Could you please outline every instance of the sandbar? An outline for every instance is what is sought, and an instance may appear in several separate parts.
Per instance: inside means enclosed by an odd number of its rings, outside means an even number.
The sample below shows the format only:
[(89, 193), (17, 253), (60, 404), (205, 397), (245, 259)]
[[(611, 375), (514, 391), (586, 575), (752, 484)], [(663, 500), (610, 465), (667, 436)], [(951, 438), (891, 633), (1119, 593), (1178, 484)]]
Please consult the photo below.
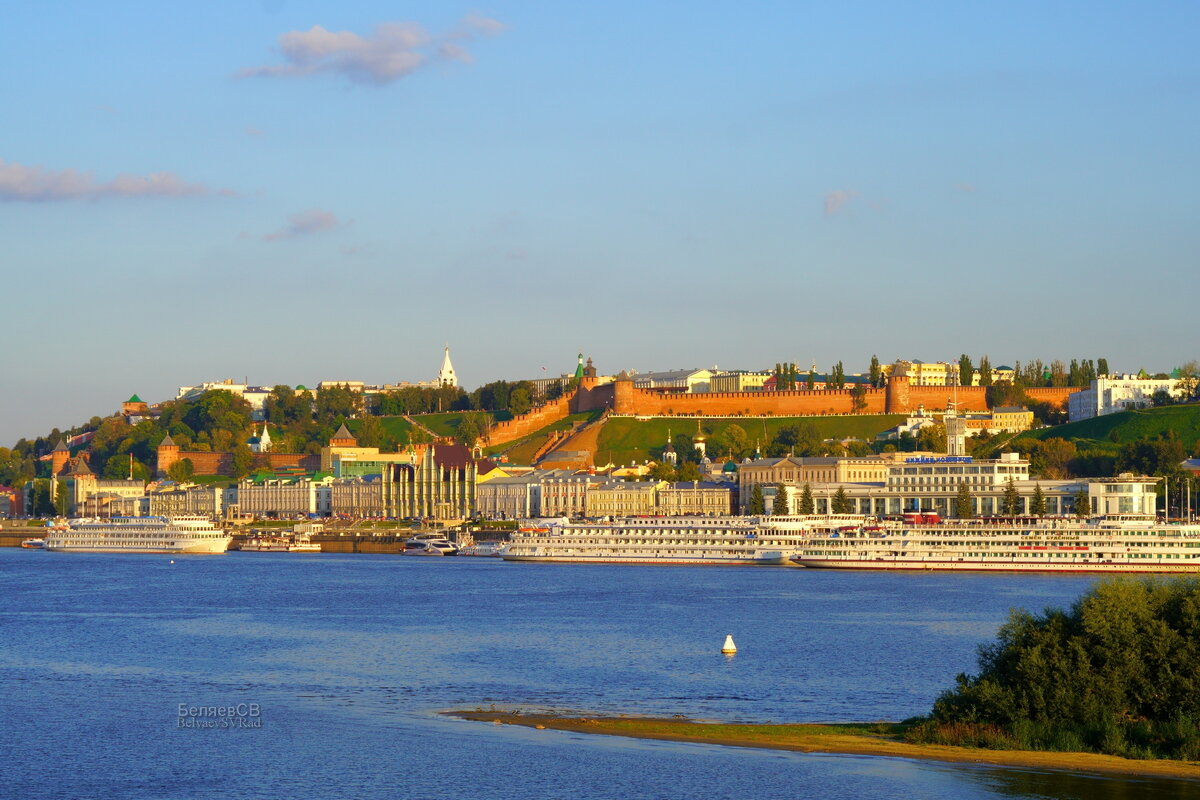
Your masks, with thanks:
[(739, 724), (717, 723), (681, 718), (670, 719), (634, 716), (572, 716), (517, 710), (456, 710), (442, 713), (468, 720), (601, 735), (819, 753), (893, 757), (1084, 773), (1166, 778), (1200, 781), (1200, 763), (1166, 760), (1136, 760), (1101, 754), (1014, 750), (998, 750), (903, 742), (903, 726), (896, 723), (798, 724)]

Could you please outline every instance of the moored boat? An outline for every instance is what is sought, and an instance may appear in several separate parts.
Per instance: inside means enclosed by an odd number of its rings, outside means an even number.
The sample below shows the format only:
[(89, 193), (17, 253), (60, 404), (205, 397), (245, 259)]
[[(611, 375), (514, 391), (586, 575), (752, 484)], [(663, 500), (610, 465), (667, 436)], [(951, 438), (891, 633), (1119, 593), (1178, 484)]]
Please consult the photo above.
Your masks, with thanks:
[(824, 569), (1079, 572), (1145, 572), (1200, 573), (1200, 525), (1162, 524), (1148, 518), (1125, 516), (1079, 520), (1057, 519), (968, 519), (876, 529), (865, 526), (814, 538), (791, 560), (802, 567)]
[(21, 543), (20, 547), (27, 549), (45, 549), (45, 538), (34, 537), (25, 539)]
[(793, 520), (789, 523), (749, 517), (654, 517), (595, 522), (566, 522), (519, 529), (501, 553), (503, 559), (510, 561), (647, 564), (718, 565), (789, 565), (788, 557), (798, 550), (811, 531), (812, 521)]
[(440, 534), (432, 533), (416, 534), (404, 542), (404, 549), (401, 555), (428, 556), (456, 556), (459, 552), (458, 547)]
[(101, 519), (72, 519), (62, 523), (48, 523), (45, 549), (53, 551), (107, 553), (147, 553), (210, 554), (225, 553), (231, 541), (231, 536), (224, 530), (216, 527), (206, 516), (178, 516), (174, 517), (148, 516), (144, 517), (117, 517)]

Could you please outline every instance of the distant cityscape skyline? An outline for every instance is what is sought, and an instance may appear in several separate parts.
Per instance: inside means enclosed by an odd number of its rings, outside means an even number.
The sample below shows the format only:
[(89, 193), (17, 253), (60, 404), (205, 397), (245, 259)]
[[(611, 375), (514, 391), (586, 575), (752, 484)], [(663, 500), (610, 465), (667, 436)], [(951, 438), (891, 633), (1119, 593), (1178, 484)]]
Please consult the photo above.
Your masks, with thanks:
[[(64, 431), (84, 424), (93, 416), (105, 417), (118, 413), (123, 400), (133, 394), (152, 404), (175, 400), (182, 388), (225, 382), (270, 388), (280, 385), (313, 389), (321, 382), (359, 382), (376, 386), (392, 384), (433, 385), (452, 355), (456, 363), (461, 357), (450, 346), (436, 359), (441, 369), (428, 370), (434, 376), (423, 378), (417, 376), (370, 379), (354, 375), (319, 376), (312, 379), (264, 381), (256, 380), (254, 374), (237, 377), (226, 375), (201, 380), (181, 381), (159, 391), (160, 380), (149, 379), (141, 381), (142, 386), (119, 388), (112, 397), (75, 393), (70, 408), (78, 410), (69, 421), (53, 419), (33, 431), (20, 421), (47, 415), (43, 409), (25, 414), (7, 414), (0, 418), (0, 446), (9, 447), (21, 438), (32, 440), (56, 428)], [(468, 392), (494, 380), (520, 381), (573, 375), (576, 361), (572, 361), (569, 369), (537, 368), (537, 374), (499, 375), (457, 383)], [(1112, 374), (1135, 373), (1144, 368), (1149, 373), (1168, 373), (1179, 365), (1127, 368), (1109, 359)], [(748, 365), (720, 367), (720, 371), (772, 371), (773, 363), (765, 365)], [(600, 374), (615, 375), (623, 371), (633, 375), (660, 371), (627, 367), (615, 369), (602, 369)], [(846, 375), (862, 375), (868, 372), (869, 356), (860, 368), (852, 364), (846, 365)], [(992, 359), (992, 367), (1011, 367), (1012, 363), (1023, 359), (1002, 360)], [(956, 366), (957, 357), (932, 360), (924, 363), (944, 362)], [(916, 359), (880, 359), (882, 364), (890, 365), (900, 361), (920, 361)], [(824, 376), (834, 364), (824, 365), (817, 364), (817, 373)], [(671, 366), (669, 370), (704, 369), (713, 368), (698, 365), (689, 367)], [(796, 361), (802, 379), (807, 376), (809, 366)], [(1069, 362), (1071, 356), (1042, 358), (1047, 364), (1054, 360)], [(969, 353), (972, 358), (978, 368), (978, 357)], [(595, 358), (584, 351), (583, 358)], [(468, 363), (474, 359), (462, 359)]]
[(311, 0), (178, 6), (159, 14), (121, 0), (109, 4), (13, 5), (0, 32), (0, 67), (11, 76), (0, 165), (6, 344), (0, 445), (85, 421), (131, 395), (164, 400), (182, 385), (237, 376), (270, 385), (327, 379), (430, 380), (447, 339), (464, 385), (569, 372), (580, 349), (605, 372), (700, 366), (760, 368), (785, 360), (860, 373), (872, 357), (954, 361), (962, 351), (1003, 364), (1021, 358), (1106, 358), (1118, 371), (1165, 370), (1193, 359), (1197, 194), (1185, 176), (1200, 172), (1200, 67), (1191, 33), (1200, 27), (1200, 5), (1119, 3), (897, 4), (871, 0), (850, 4), (607, 3), (463, 5), (364, 1), (336, 8)]

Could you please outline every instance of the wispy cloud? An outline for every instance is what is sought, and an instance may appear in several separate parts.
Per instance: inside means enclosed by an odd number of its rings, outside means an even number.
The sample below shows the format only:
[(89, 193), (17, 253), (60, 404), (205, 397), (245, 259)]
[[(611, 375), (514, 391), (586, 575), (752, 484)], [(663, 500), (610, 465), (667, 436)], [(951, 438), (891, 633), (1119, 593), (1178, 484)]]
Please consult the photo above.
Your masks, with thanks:
[(278, 241), (333, 230), (347, 223), (340, 222), (334, 213), (319, 209), (312, 209), (290, 215), (286, 226), (274, 232), (263, 236), (263, 241)]
[(142, 176), (123, 173), (106, 182), (97, 181), (92, 173), (69, 168), (60, 170), (48, 169), (39, 165), (30, 167), (17, 163), (0, 160), (0, 201), (50, 202), (76, 200), (94, 200), (111, 197), (179, 197), (215, 194), (232, 195), (237, 194), (230, 189), (213, 189), (202, 183), (188, 182), (173, 172), (157, 172)]
[(492, 19), (473, 14), (464, 18), (448, 33), (433, 35), (415, 22), (388, 22), (377, 25), (371, 33), (363, 35), (347, 31), (330, 31), (317, 24), (307, 31), (290, 31), (279, 36), (279, 51), (286, 63), (246, 68), (235, 73), (235, 77), (293, 77), (323, 74), (336, 74), (357, 82), (385, 85), (440, 60), (472, 61), (466, 44), (482, 35), (497, 35), (507, 28), (504, 24)]
[(857, 196), (857, 192), (853, 190), (835, 190), (826, 194), (824, 198), (824, 212), (827, 217), (836, 214), (851, 200)]

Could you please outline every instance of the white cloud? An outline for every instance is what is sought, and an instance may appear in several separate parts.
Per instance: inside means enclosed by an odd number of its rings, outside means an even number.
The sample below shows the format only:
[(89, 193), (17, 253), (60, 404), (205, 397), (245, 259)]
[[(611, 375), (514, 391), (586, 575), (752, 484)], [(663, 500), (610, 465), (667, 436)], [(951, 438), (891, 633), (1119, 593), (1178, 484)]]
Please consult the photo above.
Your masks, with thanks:
[(238, 71), (234, 77), (293, 77), (320, 74), (337, 74), (362, 83), (388, 84), (438, 60), (471, 61), (471, 56), (463, 43), (483, 35), (495, 35), (506, 29), (503, 23), (476, 15), (468, 15), (448, 34), (434, 36), (414, 22), (390, 22), (377, 25), (370, 34), (362, 35), (347, 31), (330, 31), (317, 24), (307, 31), (290, 31), (279, 36), (279, 50), (286, 63), (247, 68)]
[(830, 216), (837, 213), (852, 199), (857, 196), (857, 192), (853, 190), (835, 190), (826, 194), (824, 198), (824, 211), (825, 215)]
[(0, 160), (0, 201), (51, 202), (84, 199), (92, 200), (110, 197), (170, 197), (199, 196), (212, 194), (233, 195), (237, 193), (227, 189), (214, 190), (202, 183), (188, 182), (173, 172), (155, 172), (145, 176), (122, 174), (107, 182), (97, 182), (92, 173), (69, 168), (60, 170), (47, 169), (39, 165), (30, 167), (17, 163)]
[(290, 215), (286, 226), (274, 232), (263, 236), (263, 241), (277, 241), (333, 230), (343, 225), (334, 213), (319, 209), (313, 209)]

